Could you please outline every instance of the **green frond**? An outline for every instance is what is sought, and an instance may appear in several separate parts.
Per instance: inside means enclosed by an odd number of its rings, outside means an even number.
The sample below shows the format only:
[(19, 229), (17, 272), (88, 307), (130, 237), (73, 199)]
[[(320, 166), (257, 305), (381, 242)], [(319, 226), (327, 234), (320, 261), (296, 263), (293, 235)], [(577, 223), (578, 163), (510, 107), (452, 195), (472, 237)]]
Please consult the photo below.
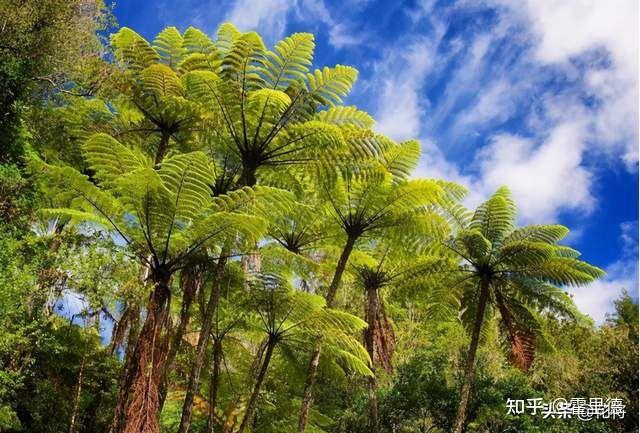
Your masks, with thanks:
[(576, 258), (580, 257), (581, 253), (578, 251), (570, 247), (562, 245), (556, 245), (555, 248), (555, 254), (561, 257)]
[(357, 69), (348, 66), (338, 65), (333, 68), (326, 67), (321, 70), (317, 70), (312, 74), (307, 74), (309, 96), (320, 105), (328, 106), (332, 106), (341, 104), (344, 97), (348, 94), (358, 75)]
[(211, 186), (214, 180), (214, 170), (206, 155), (201, 152), (192, 152), (173, 156), (163, 161), (158, 172), (165, 188), (170, 191), (175, 210), (175, 218), (183, 222), (192, 220), (207, 207), (211, 200)]
[(514, 229), (515, 222), (516, 208), (509, 191), (506, 187), (502, 187), (489, 199), (478, 207), (472, 219), (469, 227), (480, 230), (485, 237), (495, 246), (501, 243), (504, 237)]
[(214, 71), (218, 70), (221, 61), (217, 53), (200, 53), (196, 52), (196, 53), (187, 54), (178, 66), (178, 70), (183, 73), (197, 70)]
[(559, 225), (530, 225), (528, 226), (520, 227), (511, 232), (504, 240), (504, 244), (517, 241), (547, 242), (545, 243), (553, 244), (563, 239), (568, 234), (569, 230), (565, 226)]
[(576, 318), (580, 314), (571, 298), (565, 291), (558, 287), (541, 281), (529, 278), (521, 278), (515, 277), (509, 283), (509, 287), (513, 289), (513, 294), (508, 295), (516, 297), (525, 303), (536, 307), (538, 311), (548, 310), (556, 314), (571, 318)]
[(492, 248), (491, 241), (486, 238), (478, 229), (470, 229), (469, 230), (465, 230), (459, 233), (456, 238), (456, 242), (462, 245), (469, 257), (473, 259), (482, 260), (491, 252)]
[(216, 51), (215, 43), (202, 31), (194, 27), (190, 26), (186, 30), (183, 35), (183, 47), (190, 53), (210, 54)]
[(142, 70), (140, 76), (143, 92), (148, 95), (160, 98), (172, 96), (182, 96), (185, 92), (181, 81), (177, 74), (167, 65), (159, 64), (154, 64)]
[(222, 54), (226, 54), (230, 50), (236, 39), (240, 37), (243, 34), (232, 24), (227, 22), (220, 25), (220, 26), (217, 32), (217, 39), (215, 45)]
[(500, 249), (497, 256), (497, 260), (508, 267), (515, 267), (516, 269), (525, 266), (535, 266), (546, 261), (554, 255), (556, 251), (555, 247), (545, 242), (535, 241), (521, 240), (519, 241), (513, 241), (503, 245)]
[(273, 89), (286, 90), (292, 81), (303, 80), (312, 62), (315, 44), (313, 35), (309, 33), (295, 33), (276, 43), (273, 51), (266, 50), (258, 61), (259, 65), (257, 72), (262, 76), (267, 87)]
[(374, 119), (366, 112), (358, 109), (354, 106), (344, 106), (338, 105), (317, 113), (316, 118), (321, 121), (338, 125), (351, 125), (363, 129), (369, 129), (373, 127), (375, 123)]
[(177, 65), (181, 62), (183, 57), (186, 52), (182, 35), (180, 33), (176, 27), (171, 26), (166, 28), (158, 34), (153, 43), (153, 47), (160, 56), (161, 61), (173, 69), (176, 69)]
[(71, 221), (75, 223), (92, 222), (96, 223), (103, 227), (111, 229), (109, 221), (99, 214), (100, 213), (79, 210), (68, 208), (45, 208), (40, 210), (41, 214), (47, 217), (53, 217)]
[[(108, 229), (116, 229), (116, 225), (120, 223), (119, 215), (122, 211), (120, 203), (111, 195), (105, 192), (89, 181), (88, 177), (69, 167), (59, 167), (46, 164), (41, 161), (32, 161), (33, 169), (37, 171), (47, 183), (55, 202), (63, 204), (68, 210), (66, 217), (75, 218), (86, 216), (90, 221), (106, 223)], [(62, 209), (54, 212), (60, 214)]]
[(117, 32), (111, 36), (111, 43), (116, 59), (130, 68), (135, 71), (139, 71), (159, 61), (160, 58), (158, 54), (144, 38), (134, 31), (127, 27), (123, 27)]
[(296, 205), (293, 195), (288, 191), (276, 188), (265, 186), (258, 185), (251, 187), (245, 187), (239, 188), (222, 195), (216, 196), (213, 200), (213, 207), (216, 211), (235, 212), (244, 212), (261, 216), (266, 219), (275, 219), (290, 214), (292, 210)]
[(235, 39), (230, 48), (222, 57), (220, 72), (221, 77), (232, 80), (238, 83), (241, 88), (246, 89), (254, 89), (262, 87), (262, 77), (257, 73), (256, 64), (257, 60), (264, 49), (264, 44), (258, 34), (253, 32), (243, 34)]
[(267, 229), (267, 223), (263, 218), (248, 214), (228, 212), (215, 212), (199, 218), (180, 235), (184, 238), (183, 244), (186, 248), (196, 246), (200, 248), (206, 248), (219, 245), (223, 242), (234, 242), (243, 246), (243, 248), (247, 248), (251, 245), (255, 245), (266, 233)]
[(383, 161), (385, 166), (392, 174), (397, 181), (407, 179), (416, 166), (419, 160), (421, 151), (420, 144), (417, 140), (409, 140), (394, 146), (383, 153)]
[(102, 133), (92, 135), (89, 139), (83, 146), (82, 150), (90, 168), (95, 171), (95, 177), (107, 187), (112, 186), (115, 179), (125, 174), (140, 168), (152, 166), (150, 160), (140, 153), (123, 145), (109, 135)]
[(584, 285), (604, 276), (605, 272), (598, 268), (580, 260), (574, 258), (564, 257), (554, 257), (539, 265), (518, 270), (523, 275), (548, 281), (554, 284), (576, 286)]

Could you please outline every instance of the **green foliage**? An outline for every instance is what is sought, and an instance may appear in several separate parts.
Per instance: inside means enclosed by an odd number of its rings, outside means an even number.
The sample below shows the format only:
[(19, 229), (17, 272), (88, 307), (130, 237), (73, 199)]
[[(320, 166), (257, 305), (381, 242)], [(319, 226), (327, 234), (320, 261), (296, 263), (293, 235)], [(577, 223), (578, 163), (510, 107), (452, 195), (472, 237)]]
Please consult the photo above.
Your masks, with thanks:
[[(28, 2), (6, 22), (11, 31), (0, 36), (0, 82), (8, 89), (2, 102), (4, 152), (0, 169), (0, 386), (0, 431), (79, 433), (110, 430), (115, 409), (145, 395), (144, 418), (161, 420), (157, 431), (177, 431), (198, 358), (205, 359), (193, 396), (194, 415), (190, 431), (236, 431), (246, 417), (248, 430), (257, 433), (296, 431), (309, 358), (320, 341), (322, 349), (307, 432), (365, 432), (369, 427), (367, 386), (376, 383), (381, 432), (449, 431), (453, 427), (468, 330), (477, 309), (479, 283), (490, 279), (490, 293), (467, 432), (620, 432), (637, 427), (637, 410), (621, 421), (585, 424), (506, 416), (505, 398), (573, 396), (617, 396), (637, 404), (637, 305), (627, 296), (617, 301), (617, 313), (598, 329), (584, 320), (563, 288), (588, 283), (603, 275), (601, 270), (578, 259), (580, 253), (559, 243), (569, 231), (560, 225), (515, 226), (516, 205), (504, 187), (472, 213), (459, 204), (467, 190), (446, 180), (411, 177), (422, 152), (416, 140), (398, 143), (374, 131), (373, 117), (354, 106), (344, 105), (359, 73), (344, 65), (314, 69), (314, 35), (295, 33), (267, 48), (257, 32), (241, 32), (228, 22), (212, 38), (199, 29), (168, 27), (149, 42), (132, 29), (121, 28), (109, 38), (111, 53), (106, 56), (97, 32), (111, 24), (102, 2), (43, 2), (41, 9)], [(138, 374), (126, 396), (124, 369), (133, 365), (151, 375)], [(363, 292), (379, 306), (373, 321), (362, 309)], [(531, 365), (530, 335), (535, 335), (536, 361)], [(374, 334), (377, 347), (365, 347), (363, 336)], [(530, 368), (528, 374), (511, 367), (509, 362)], [(1, 17), (16, 5), (0, 4)], [(54, 86), (38, 87), (34, 77)]]

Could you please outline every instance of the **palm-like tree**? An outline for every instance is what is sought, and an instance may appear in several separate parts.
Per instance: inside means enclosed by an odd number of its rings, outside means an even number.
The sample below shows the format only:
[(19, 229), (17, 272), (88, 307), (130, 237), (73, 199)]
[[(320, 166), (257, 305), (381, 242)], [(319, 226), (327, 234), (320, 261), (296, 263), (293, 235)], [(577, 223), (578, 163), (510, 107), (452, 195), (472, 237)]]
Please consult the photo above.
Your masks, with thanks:
[(602, 270), (578, 259), (579, 253), (575, 250), (557, 243), (568, 234), (568, 229), (559, 225), (535, 225), (516, 227), (516, 207), (507, 188), (503, 186), (471, 215), (460, 220), (461, 226), (459, 232), (442, 245), (460, 260), (456, 269), (447, 270), (441, 268), (440, 272), (453, 272), (459, 275), (454, 285), (461, 290), (462, 316), (463, 322), (471, 332), (471, 340), (465, 365), (463, 382), (454, 432), (459, 433), (463, 431), (475, 368), (476, 354), (484, 324), (492, 314), (498, 314), (502, 328), (510, 347), (510, 358), (514, 364), (524, 370), (528, 369), (533, 361), (537, 339), (543, 338), (542, 327), (538, 314), (545, 311), (572, 318), (577, 314), (574, 304), (561, 287), (587, 284), (604, 275)]
[(256, 357), (257, 372), (241, 423), (237, 431), (242, 433), (252, 420), (257, 404), (260, 391), (275, 350), (279, 347), (288, 346), (290, 351), (295, 348), (299, 349), (306, 346), (320, 335), (324, 335), (329, 349), (335, 357), (339, 357), (352, 371), (367, 375), (372, 375), (367, 365), (369, 360), (366, 352), (355, 337), (366, 325), (364, 321), (350, 314), (336, 310), (325, 308), (325, 301), (321, 296), (294, 290), (287, 281), (279, 276), (263, 273), (252, 280), (253, 289), (251, 295), (254, 314), (254, 326), (260, 334), (267, 335)]
[[(337, 264), (325, 296), (328, 307), (333, 307), (338, 289), (351, 254), (359, 241), (396, 235), (406, 236), (413, 232), (422, 233), (442, 230), (443, 219), (435, 210), (442, 204), (450, 202), (461, 190), (455, 185), (433, 180), (409, 179), (409, 173), (416, 166), (420, 153), (419, 143), (413, 140), (398, 144), (383, 138), (384, 149), (379, 158), (373, 160), (370, 166), (356, 173), (349, 172), (343, 173), (323, 186), (325, 200), (330, 203), (330, 214), (339, 229), (338, 233), (343, 243)], [(303, 433), (306, 429), (312, 397), (312, 390), (319, 364), (322, 347), (319, 343), (313, 351), (308, 369), (299, 419), (298, 432)]]
[[(287, 192), (264, 187), (246, 188), (231, 196), (211, 197), (211, 186), (214, 182), (214, 169), (208, 157), (202, 151), (174, 155), (157, 164), (140, 152), (125, 146), (106, 134), (97, 134), (82, 147), (84, 156), (94, 173), (96, 184), (73, 168), (41, 165), (55, 191), (73, 206), (67, 209), (48, 209), (49, 213), (99, 224), (112, 231), (145, 266), (153, 286), (147, 306), (147, 313), (133, 353), (133, 362), (127, 367), (125, 386), (133, 390), (133, 396), (122, 401), (124, 431), (158, 432), (159, 428), (157, 416), (159, 400), (159, 389), (166, 360), (168, 339), (166, 325), (172, 291), (171, 282), (174, 274), (189, 265), (192, 258), (206, 250), (220, 252), (220, 245), (254, 242), (266, 232), (267, 221), (250, 209), (265, 207), (258, 201), (287, 203)], [(222, 254), (217, 262), (224, 262), (228, 257)]]

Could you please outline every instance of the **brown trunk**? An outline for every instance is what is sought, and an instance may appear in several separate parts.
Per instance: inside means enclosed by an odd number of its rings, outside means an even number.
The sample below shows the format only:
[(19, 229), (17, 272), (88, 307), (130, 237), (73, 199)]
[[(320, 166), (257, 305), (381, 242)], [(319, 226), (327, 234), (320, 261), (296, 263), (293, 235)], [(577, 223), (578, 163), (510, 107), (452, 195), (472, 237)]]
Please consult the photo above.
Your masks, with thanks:
[(170, 299), (169, 274), (154, 275), (155, 286), (150, 298), (147, 309), (147, 316), (143, 325), (137, 345), (133, 354), (134, 362), (131, 385), (131, 397), (126, 407), (123, 433), (158, 433), (160, 429), (158, 416), (159, 394), (159, 387), (168, 349), (168, 338), (163, 331), (167, 322)]
[(76, 390), (74, 398), (73, 407), (70, 422), (69, 433), (75, 433), (76, 427), (76, 423), (78, 415), (79, 409), (79, 404), (82, 391), (83, 383), (83, 378), (86, 359), (86, 352), (83, 356), (78, 374), (78, 381), (76, 386)]
[[(126, 320), (125, 324), (119, 323), (116, 331), (124, 333), (124, 326), (128, 326), (128, 333), (124, 359), (125, 361), (119, 382), (119, 392), (111, 424), (109, 428), (109, 433), (119, 433), (123, 432), (126, 415), (126, 408), (128, 403), (134, 375), (136, 371), (135, 352), (138, 343), (140, 314), (139, 307), (135, 306), (129, 305), (120, 320), (121, 321)], [(140, 269), (139, 279), (141, 284), (145, 287), (149, 278), (150, 268), (147, 264), (143, 264)], [(115, 351), (117, 344), (113, 344), (112, 350)], [(118, 336), (117, 332), (114, 337)]]
[(181, 273), (180, 283), (183, 293), (180, 315), (180, 320), (172, 338), (165, 366), (165, 370), (162, 375), (162, 381), (160, 387), (160, 395), (159, 410), (161, 413), (165, 401), (168, 389), (168, 373), (172, 366), (180, 346), (190, 318), (190, 309), (197, 292), (200, 291), (203, 284), (203, 273), (200, 267), (195, 266), (186, 269)]
[(277, 343), (277, 339), (270, 338), (268, 342), (264, 356), (252, 393), (248, 402), (243, 420), (237, 433), (243, 433), (253, 416), (256, 406), (258, 396), (272, 357), (273, 351)]
[(375, 376), (369, 377), (369, 424), (371, 433), (378, 433), (378, 415), (377, 392), (377, 384), (373, 362), (376, 348), (375, 345), (376, 326), (379, 312), (378, 301), (378, 292), (377, 287), (366, 287), (366, 294), (365, 319), (368, 325), (364, 333), (365, 346), (371, 360), (371, 369)]
[(476, 353), (478, 348), (484, 313), (489, 296), (489, 287), (487, 281), (482, 281), (480, 287), (480, 293), (469, 350), (465, 368), (463, 385), (461, 391), (459, 407), (458, 408), (454, 433), (462, 433), (465, 423), (471, 388), (475, 372)]
[(213, 433), (217, 420), (216, 414), (217, 402), (217, 397), (220, 373), (220, 365), (222, 358), (222, 342), (220, 338), (216, 338), (214, 341), (212, 361), (212, 366), (209, 390), (209, 399), (208, 416), (206, 432), (209, 433)]
[(157, 166), (162, 162), (167, 152), (170, 138), (170, 134), (162, 130), (162, 132), (159, 145), (156, 154), (154, 163)]
[(192, 415), (193, 402), (199, 386), (200, 380), (200, 375), (204, 359), (205, 351), (208, 341), (214, 314), (217, 308), (220, 295), (220, 290), (221, 282), (226, 263), (228, 252), (228, 248), (223, 248), (221, 256), (218, 260), (216, 270), (211, 289), (209, 300), (206, 307), (205, 314), (202, 319), (202, 323), (197, 345), (195, 358), (192, 365), (189, 377), (189, 381), (183, 405), (181, 420), (179, 426), (178, 433), (187, 433), (189, 429)]
[[(298, 432), (304, 433), (308, 423), (309, 413), (313, 398), (312, 389), (316, 378), (321, 352), (321, 344), (318, 342), (312, 354), (307, 373), (299, 417)], [(348, 236), (348, 237), (335, 270), (333, 278), (326, 295), (326, 307), (331, 308), (341, 281), (342, 276), (351, 253), (359, 236)]]

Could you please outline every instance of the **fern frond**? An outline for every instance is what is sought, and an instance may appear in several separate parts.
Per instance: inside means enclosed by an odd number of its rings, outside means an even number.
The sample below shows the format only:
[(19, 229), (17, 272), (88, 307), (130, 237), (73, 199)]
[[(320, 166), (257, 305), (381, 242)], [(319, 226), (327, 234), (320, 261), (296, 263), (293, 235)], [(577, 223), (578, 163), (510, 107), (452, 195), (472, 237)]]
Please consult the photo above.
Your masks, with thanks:
[(181, 81), (177, 74), (167, 65), (159, 64), (154, 64), (141, 71), (140, 78), (142, 85), (143, 92), (148, 95), (154, 96), (158, 98), (173, 96), (182, 96), (185, 92)]
[(363, 129), (369, 129), (373, 127), (375, 123), (374, 119), (366, 112), (359, 110), (354, 106), (333, 106), (326, 110), (318, 112), (316, 115), (316, 119), (329, 123), (333, 123), (337, 125), (351, 125)]
[(150, 160), (140, 153), (123, 145), (109, 135), (101, 133), (92, 136), (83, 146), (82, 151), (91, 169), (95, 171), (96, 178), (107, 187), (112, 186), (114, 181), (119, 177), (137, 169), (151, 166)]
[(117, 32), (111, 36), (111, 45), (114, 50), (115, 56), (117, 60), (133, 70), (139, 71), (157, 62), (160, 58), (158, 54), (144, 38), (134, 31), (127, 27), (123, 27)]
[(175, 70), (185, 54), (184, 41), (182, 36), (176, 27), (171, 26), (166, 28), (158, 34), (153, 43), (153, 47), (160, 56), (162, 62), (166, 64), (169, 67)]
[(216, 51), (216, 48), (214, 43), (205, 33), (198, 29), (191, 26), (186, 29), (183, 35), (183, 47), (190, 53), (210, 54)]
[(317, 70), (312, 74), (307, 74), (308, 87), (309, 97), (320, 105), (327, 106), (332, 106), (341, 104), (344, 97), (348, 94), (358, 75), (357, 69), (342, 65), (338, 65), (333, 68), (326, 67), (321, 70)]
[(207, 207), (211, 200), (211, 186), (214, 180), (214, 173), (213, 168), (206, 155), (201, 152), (192, 152), (190, 153), (176, 155), (163, 161), (158, 172), (163, 184), (171, 194), (175, 209), (175, 218), (183, 222), (187, 222), (192, 220)]
[(309, 33), (295, 33), (276, 43), (273, 51), (266, 50), (258, 61), (259, 65), (257, 72), (262, 76), (267, 87), (273, 89), (286, 90), (292, 81), (300, 80), (304, 79), (305, 75), (308, 71), (312, 61), (315, 44), (313, 35)]
[(504, 244), (505, 244), (515, 241), (521, 241), (544, 242), (551, 244), (553, 244), (563, 239), (568, 234), (569, 230), (565, 226), (559, 225), (529, 225), (513, 230), (504, 240)]

